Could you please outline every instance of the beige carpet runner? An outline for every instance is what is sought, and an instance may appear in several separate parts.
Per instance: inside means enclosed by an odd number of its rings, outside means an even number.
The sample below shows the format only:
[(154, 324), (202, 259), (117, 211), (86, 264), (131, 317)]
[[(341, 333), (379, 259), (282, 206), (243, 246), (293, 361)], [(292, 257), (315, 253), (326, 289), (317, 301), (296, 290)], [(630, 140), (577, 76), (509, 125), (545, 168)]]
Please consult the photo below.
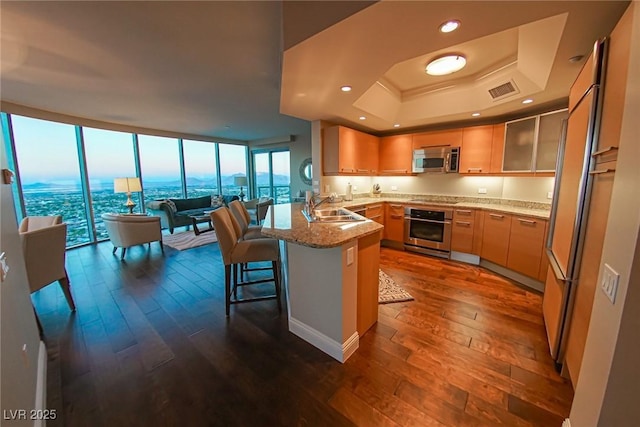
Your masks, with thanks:
[(212, 243), (217, 242), (217, 237), (215, 231), (210, 231), (196, 236), (193, 231), (189, 230), (187, 231), (173, 234), (163, 235), (163, 244), (178, 250), (184, 250)]
[(379, 270), (379, 303), (382, 304), (398, 302), (409, 301), (414, 299), (408, 292), (395, 283), (393, 279), (381, 270)]

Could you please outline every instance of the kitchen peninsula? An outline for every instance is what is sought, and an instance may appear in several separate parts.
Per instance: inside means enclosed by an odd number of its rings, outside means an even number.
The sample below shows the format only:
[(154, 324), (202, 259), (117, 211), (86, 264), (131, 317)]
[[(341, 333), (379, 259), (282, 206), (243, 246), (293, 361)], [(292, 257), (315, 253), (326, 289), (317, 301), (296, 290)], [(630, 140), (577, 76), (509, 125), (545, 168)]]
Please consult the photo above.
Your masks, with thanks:
[(263, 223), (262, 234), (285, 241), (285, 252), (283, 256), (284, 274), (288, 303), (289, 330), (339, 361), (343, 362), (358, 349), (360, 337), (377, 321), (378, 301), (378, 276), (380, 243), (383, 226), (371, 220), (333, 223), (308, 222), (302, 213), (303, 204), (294, 203), (271, 206)]

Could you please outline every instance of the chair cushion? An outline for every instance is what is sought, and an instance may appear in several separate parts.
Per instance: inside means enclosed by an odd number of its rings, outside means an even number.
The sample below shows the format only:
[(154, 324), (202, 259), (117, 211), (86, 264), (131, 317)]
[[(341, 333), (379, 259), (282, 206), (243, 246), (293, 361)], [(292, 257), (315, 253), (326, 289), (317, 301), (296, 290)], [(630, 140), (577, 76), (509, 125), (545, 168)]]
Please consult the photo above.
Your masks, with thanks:
[(231, 254), (231, 263), (241, 263), (263, 261), (275, 261), (279, 260), (279, 244), (278, 240), (270, 238), (259, 238), (261, 239), (244, 240), (238, 241)]
[(245, 233), (244, 232), (243, 239), (245, 240), (249, 240), (267, 238), (261, 233), (262, 227), (260, 226), (249, 226)]
[(176, 207), (179, 212), (190, 210), (192, 209), (207, 208), (211, 206), (211, 196), (202, 196), (202, 197), (183, 199), (168, 199), (175, 203)]

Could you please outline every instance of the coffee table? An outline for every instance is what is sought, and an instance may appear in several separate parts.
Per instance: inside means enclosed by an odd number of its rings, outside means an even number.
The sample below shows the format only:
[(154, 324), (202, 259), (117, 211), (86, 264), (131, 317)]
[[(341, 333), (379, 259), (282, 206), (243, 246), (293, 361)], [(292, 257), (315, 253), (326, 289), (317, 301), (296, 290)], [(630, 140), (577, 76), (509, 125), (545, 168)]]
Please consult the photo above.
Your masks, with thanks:
[[(201, 214), (189, 215), (192, 221), (194, 233), (197, 236), (203, 233), (209, 232), (214, 230), (213, 223), (212, 225), (210, 214), (214, 210), (208, 210), (210, 211), (205, 211)], [(198, 224), (206, 223), (204, 222), (208, 223), (208, 228), (204, 229), (198, 228)]]

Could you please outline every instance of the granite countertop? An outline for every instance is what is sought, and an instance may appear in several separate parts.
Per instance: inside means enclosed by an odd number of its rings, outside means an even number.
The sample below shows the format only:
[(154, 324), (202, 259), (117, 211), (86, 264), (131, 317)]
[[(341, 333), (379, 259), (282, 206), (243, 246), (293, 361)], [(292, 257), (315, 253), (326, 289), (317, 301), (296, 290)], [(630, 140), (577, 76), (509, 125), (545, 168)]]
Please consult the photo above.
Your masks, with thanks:
[[(262, 234), (271, 237), (293, 243), (316, 248), (330, 248), (340, 246), (347, 242), (382, 230), (384, 227), (376, 222), (371, 220), (352, 222), (328, 223), (308, 222), (302, 213), (304, 204), (300, 203), (274, 205), (270, 206), (262, 226)], [(326, 203), (325, 207), (330, 205)]]
[(390, 197), (383, 195), (380, 197), (360, 197), (350, 201), (340, 201), (333, 203), (327, 203), (323, 206), (342, 207), (349, 209), (353, 207), (382, 202), (386, 202), (417, 206), (431, 206), (460, 208), (479, 209), (497, 212), (520, 215), (544, 219), (548, 219), (550, 215), (550, 205), (544, 203), (510, 200), (447, 196), (399, 197)]

